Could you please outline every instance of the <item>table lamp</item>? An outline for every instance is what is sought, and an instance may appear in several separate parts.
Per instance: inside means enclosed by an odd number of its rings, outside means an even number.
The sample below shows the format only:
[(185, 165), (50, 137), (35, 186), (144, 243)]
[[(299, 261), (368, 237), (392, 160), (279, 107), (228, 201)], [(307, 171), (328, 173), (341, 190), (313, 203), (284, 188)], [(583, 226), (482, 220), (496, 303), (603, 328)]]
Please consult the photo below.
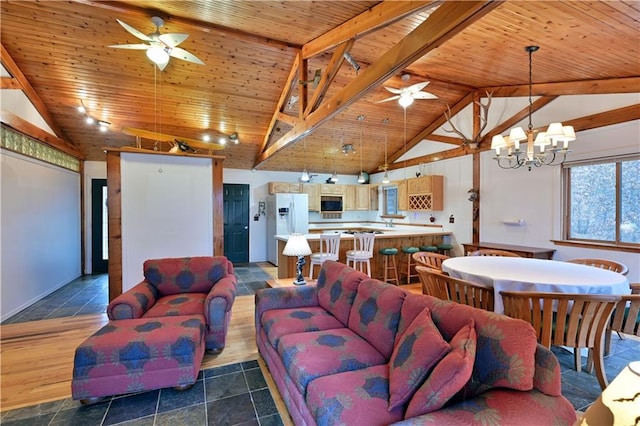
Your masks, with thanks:
[(290, 235), (288, 239), (282, 254), (286, 256), (296, 256), (298, 257), (296, 265), (297, 269), (296, 280), (292, 283), (295, 285), (302, 285), (306, 284), (302, 271), (303, 266), (306, 262), (304, 256), (311, 255), (312, 252), (308, 243), (303, 234), (294, 233)]

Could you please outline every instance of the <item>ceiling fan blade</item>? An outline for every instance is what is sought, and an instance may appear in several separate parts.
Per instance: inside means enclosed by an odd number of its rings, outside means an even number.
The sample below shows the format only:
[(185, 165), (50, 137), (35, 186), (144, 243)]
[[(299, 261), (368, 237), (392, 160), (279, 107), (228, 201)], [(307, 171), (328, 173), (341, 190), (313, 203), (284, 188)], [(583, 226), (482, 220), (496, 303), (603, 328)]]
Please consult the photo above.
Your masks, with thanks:
[(111, 45), (107, 47), (114, 48), (126, 49), (139, 50), (145, 50), (147, 49), (151, 46), (147, 44), (125, 44), (121, 45)]
[(173, 57), (183, 60), (203, 65), (205, 65), (203, 61), (202, 61), (194, 55), (187, 51), (178, 47), (175, 47), (171, 49), (170, 56)]
[(170, 33), (166, 33), (168, 34), (163, 34), (159, 36), (160, 41), (166, 45), (170, 47), (175, 47), (181, 43), (189, 37), (189, 34)]
[(405, 89), (406, 90), (411, 93), (415, 93), (420, 91), (430, 83), (431, 82), (427, 81), (425, 82), (417, 83)]
[(399, 95), (403, 93), (403, 91), (402, 89), (398, 89), (391, 87), (383, 86), (385, 89), (392, 93), (397, 94)]
[(400, 98), (400, 95), (396, 95), (376, 102), (374, 103), (381, 103), (398, 99)]
[(435, 95), (429, 92), (425, 92), (421, 91), (419, 92), (413, 93), (412, 96), (415, 99), (438, 99), (438, 96)]
[(152, 41), (152, 39), (143, 33), (139, 31), (131, 26), (118, 19), (116, 19), (117, 22), (131, 34), (140, 39), (144, 41)]

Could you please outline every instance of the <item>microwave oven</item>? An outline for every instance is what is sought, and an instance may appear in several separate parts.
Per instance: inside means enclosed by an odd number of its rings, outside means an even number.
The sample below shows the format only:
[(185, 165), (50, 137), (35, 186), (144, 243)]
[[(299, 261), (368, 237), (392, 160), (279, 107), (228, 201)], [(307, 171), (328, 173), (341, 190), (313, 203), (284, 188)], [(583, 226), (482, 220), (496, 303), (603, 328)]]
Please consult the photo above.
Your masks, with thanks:
[(327, 196), (321, 195), (320, 202), (320, 209), (321, 213), (334, 212), (343, 212), (343, 197), (338, 195)]

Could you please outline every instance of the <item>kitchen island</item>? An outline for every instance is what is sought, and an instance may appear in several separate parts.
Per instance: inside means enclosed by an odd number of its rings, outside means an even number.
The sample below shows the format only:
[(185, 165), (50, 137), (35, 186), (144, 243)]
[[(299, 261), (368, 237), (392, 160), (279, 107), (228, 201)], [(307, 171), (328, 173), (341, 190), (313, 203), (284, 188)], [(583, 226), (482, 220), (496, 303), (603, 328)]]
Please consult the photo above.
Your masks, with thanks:
[[(438, 226), (398, 225), (391, 227), (386, 227), (382, 224), (362, 223), (327, 223), (325, 224), (310, 224), (310, 234), (304, 234), (313, 253), (319, 252), (319, 246), (320, 234), (324, 232), (339, 232), (341, 236), (339, 255), (339, 262), (346, 263), (346, 251), (353, 249), (355, 232), (376, 232), (373, 256), (371, 260), (372, 277), (381, 279), (380, 266), (384, 257), (378, 253), (381, 248), (398, 248), (399, 252), (396, 261), (399, 267), (402, 256), (401, 247), (406, 246), (438, 245), (443, 242), (449, 242), (451, 233)], [(275, 237), (278, 242), (278, 278), (290, 277), (295, 275), (297, 258), (284, 256), (282, 253), (288, 239), (289, 235), (276, 235)], [(307, 255), (303, 271), (305, 277), (309, 277), (309, 260)], [(316, 268), (315, 274), (316, 278), (320, 268)]]

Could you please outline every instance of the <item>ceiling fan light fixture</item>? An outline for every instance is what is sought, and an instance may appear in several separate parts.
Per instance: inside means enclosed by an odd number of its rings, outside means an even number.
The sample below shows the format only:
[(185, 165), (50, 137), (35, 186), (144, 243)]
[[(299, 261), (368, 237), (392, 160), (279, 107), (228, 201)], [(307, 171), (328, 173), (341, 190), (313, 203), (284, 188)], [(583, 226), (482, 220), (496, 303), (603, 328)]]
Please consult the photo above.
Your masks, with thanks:
[(163, 47), (159, 46), (153, 46), (146, 50), (146, 55), (154, 64), (158, 65), (168, 63), (170, 55)]
[(413, 95), (412, 97), (410, 93), (403, 93), (398, 100), (398, 102), (401, 107), (406, 108), (411, 105), (414, 101)]

